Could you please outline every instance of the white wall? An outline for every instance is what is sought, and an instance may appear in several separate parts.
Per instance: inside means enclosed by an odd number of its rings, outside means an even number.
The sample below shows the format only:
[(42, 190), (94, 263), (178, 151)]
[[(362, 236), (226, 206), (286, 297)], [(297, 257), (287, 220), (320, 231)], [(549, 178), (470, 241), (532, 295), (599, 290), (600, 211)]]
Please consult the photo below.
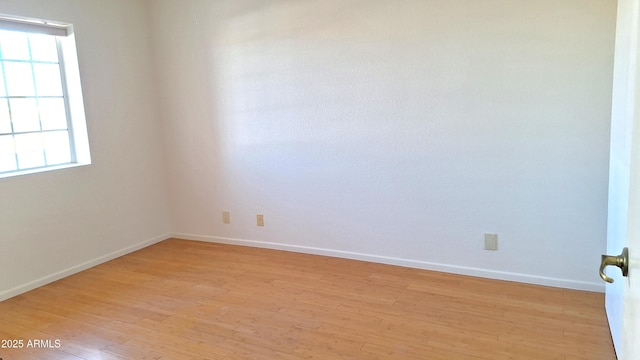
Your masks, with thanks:
[(0, 0), (0, 13), (64, 21), (74, 23), (93, 163), (89, 166), (0, 180), (0, 300), (121, 254), (166, 238), (170, 231), (170, 227), (166, 185), (154, 81), (145, 1), (119, 0), (100, 1), (96, 0)]
[[(525, 1), (479, 1), (434, 0), (398, 1), (314, 0), (302, 1), (108, 0), (0, 0), (0, 12), (71, 22), (75, 27), (93, 162), (90, 166), (0, 180), (0, 300), (166, 237), (170, 234), (189, 238), (263, 246), (357, 258), (506, 279), (602, 291), (596, 271), (600, 254), (605, 252), (608, 152), (615, 4), (607, 0)], [(492, 253), (482, 250), (482, 233), (499, 233), (501, 250)], [(266, 227), (255, 227), (255, 213), (265, 213)], [(222, 225), (221, 210), (231, 210), (231, 225)], [(146, 21), (151, 9), (151, 31)]]
[[(409, 0), (201, 1), (153, 0), (152, 17), (167, 154), (172, 230), (175, 236), (324, 253), (491, 277), (602, 291), (597, 272), (600, 254), (605, 251), (609, 128), (616, 2), (602, 0), (530, 1)], [(498, 252), (483, 251), (484, 232), (498, 232), (501, 246)], [(255, 213), (265, 213), (265, 228), (255, 227)], [(231, 225), (222, 225), (221, 211), (231, 210)]]

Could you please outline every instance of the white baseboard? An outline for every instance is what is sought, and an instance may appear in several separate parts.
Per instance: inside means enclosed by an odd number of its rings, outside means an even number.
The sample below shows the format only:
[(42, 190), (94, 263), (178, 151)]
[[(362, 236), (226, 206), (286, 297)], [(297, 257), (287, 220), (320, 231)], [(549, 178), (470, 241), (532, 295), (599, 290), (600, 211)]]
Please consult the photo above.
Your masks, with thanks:
[(351, 259), (393, 265), (464, 275), (501, 280), (578, 290), (598, 292), (604, 292), (605, 286), (599, 283), (579, 281), (567, 279), (538, 276), (534, 275), (452, 265), (399, 258), (321, 248), (260, 241), (230, 238), (180, 233), (173, 233), (171, 237), (181, 239), (236, 245), (271, 249)]
[(170, 234), (165, 234), (127, 247), (85, 262), (44, 277), (8, 290), (0, 292), (0, 301), (2, 301), (29, 291), (39, 287), (61, 279), (106, 262), (149, 246), (170, 238)]
[(254, 247), (296, 252), (365, 261), (393, 265), (479, 277), (548, 286), (571, 289), (599, 292), (604, 292), (605, 286), (599, 283), (587, 282), (517, 273), (499, 271), (429, 262), (407, 259), (360, 253), (329, 249), (260, 241), (199, 235), (180, 233), (173, 233), (156, 237), (113, 252), (71, 267), (22, 285), (0, 292), (0, 301), (2, 301), (98, 265), (173, 237), (182, 239)]

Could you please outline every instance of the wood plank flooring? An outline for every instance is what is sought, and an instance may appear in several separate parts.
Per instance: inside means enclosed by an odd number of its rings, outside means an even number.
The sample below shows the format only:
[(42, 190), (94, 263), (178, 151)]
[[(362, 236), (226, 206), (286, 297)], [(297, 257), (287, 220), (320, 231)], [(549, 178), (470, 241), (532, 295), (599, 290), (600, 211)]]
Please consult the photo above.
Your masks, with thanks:
[(171, 239), (0, 303), (0, 339), (6, 347), (8, 340), (23, 340), (22, 349), (0, 348), (0, 359), (35, 359), (211, 359), (228, 360), (251, 359), (448, 359), (515, 359), (614, 360), (615, 356), (603, 308), (603, 294), (512, 283), (341, 259), (261, 249)]

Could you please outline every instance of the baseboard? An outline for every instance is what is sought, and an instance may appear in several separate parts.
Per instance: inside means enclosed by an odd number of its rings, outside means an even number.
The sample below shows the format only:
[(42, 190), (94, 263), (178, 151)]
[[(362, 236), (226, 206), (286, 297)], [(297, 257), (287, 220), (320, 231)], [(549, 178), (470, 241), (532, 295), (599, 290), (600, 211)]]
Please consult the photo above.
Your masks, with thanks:
[(407, 259), (329, 249), (261, 241), (230, 238), (179, 233), (173, 233), (172, 238), (254, 247), (287, 251), (343, 258), (400, 266), (479, 277), (562, 288), (596, 292), (604, 292), (605, 288), (603, 284), (565, 279), (539, 276), (527, 274), (508, 272), (461, 266)]
[(170, 238), (170, 234), (165, 234), (127, 247), (99, 257), (71, 267), (28, 283), (21, 285), (5, 291), (0, 292), (0, 301), (2, 301), (29, 291), (39, 287), (53, 282), (106, 262), (149, 246)]

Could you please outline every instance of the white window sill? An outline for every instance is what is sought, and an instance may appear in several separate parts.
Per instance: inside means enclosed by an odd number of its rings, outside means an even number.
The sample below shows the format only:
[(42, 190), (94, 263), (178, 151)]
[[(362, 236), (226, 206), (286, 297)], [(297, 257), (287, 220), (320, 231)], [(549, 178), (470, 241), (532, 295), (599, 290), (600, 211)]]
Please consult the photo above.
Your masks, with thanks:
[(72, 168), (90, 165), (92, 163), (73, 163), (69, 164), (65, 164), (61, 165), (30, 169), (11, 172), (4, 173), (0, 173), (0, 179), (5, 178), (9, 178), (19, 176), (39, 173), (59, 170)]

